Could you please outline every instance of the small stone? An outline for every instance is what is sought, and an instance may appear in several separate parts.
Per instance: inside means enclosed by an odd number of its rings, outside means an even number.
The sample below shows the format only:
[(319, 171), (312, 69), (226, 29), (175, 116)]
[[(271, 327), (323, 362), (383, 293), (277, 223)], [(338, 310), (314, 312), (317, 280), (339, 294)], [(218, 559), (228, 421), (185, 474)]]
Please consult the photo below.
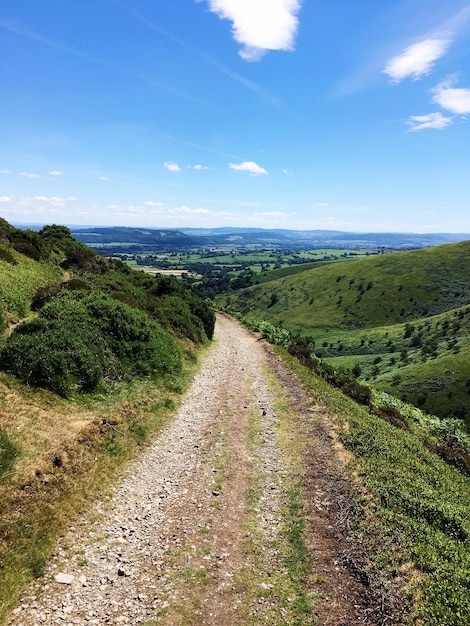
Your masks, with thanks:
[(70, 585), (74, 580), (74, 576), (72, 575), (61, 572), (60, 572), (55, 575), (55, 581), (61, 584), (65, 584)]

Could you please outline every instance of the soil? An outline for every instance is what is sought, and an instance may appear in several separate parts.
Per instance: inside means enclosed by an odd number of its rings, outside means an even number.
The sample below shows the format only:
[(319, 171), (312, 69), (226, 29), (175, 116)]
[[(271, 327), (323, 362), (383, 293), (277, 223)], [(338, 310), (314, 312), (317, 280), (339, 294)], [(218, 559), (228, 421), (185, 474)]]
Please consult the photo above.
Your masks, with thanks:
[[(42, 578), (29, 587), (9, 620), (10, 626), (130, 624), (163, 625), (313, 624), (353, 626), (361, 624), (383, 624), (386, 620), (368, 583), (345, 548), (349, 544), (343, 520), (351, 504), (352, 482), (345, 469), (347, 456), (339, 445), (332, 424), (323, 407), (312, 404), (296, 378), (288, 372), (270, 347), (227, 318), (219, 315), (214, 343), (206, 355), (175, 419), (128, 469), (108, 497), (90, 504), (90, 508), (60, 540)], [(282, 389), (290, 411), (297, 416), (292, 438), (300, 444), (306, 525), (304, 533), (313, 569), (303, 582), (306, 595), (315, 599), (314, 612), (293, 618), (289, 607), (296, 605), (288, 584), (285, 598), (278, 579), (288, 575), (283, 557), (283, 524), (290, 474), (288, 454), (280, 442), (273, 376)]]

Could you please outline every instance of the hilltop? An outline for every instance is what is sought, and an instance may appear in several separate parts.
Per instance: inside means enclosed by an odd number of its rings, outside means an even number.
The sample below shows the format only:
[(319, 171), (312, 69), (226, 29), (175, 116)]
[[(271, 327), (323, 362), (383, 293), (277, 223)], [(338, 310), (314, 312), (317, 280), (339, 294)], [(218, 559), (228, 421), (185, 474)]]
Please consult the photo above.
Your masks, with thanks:
[(361, 379), (439, 416), (464, 418), (469, 425), (468, 400), (470, 373), (470, 349), (469, 334), (470, 286), (468, 282), (470, 267), (470, 240), (435, 247), (328, 263), (309, 269), (296, 268), (296, 273), (279, 278), (274, 274), (271, 281), (269, 271), (261, 283), (224, 297), (221, 301), (250, 318), (265, 319), (303, 336), (314, 336), (315, 352), (318, 357), (332, 364), (354, 370)]

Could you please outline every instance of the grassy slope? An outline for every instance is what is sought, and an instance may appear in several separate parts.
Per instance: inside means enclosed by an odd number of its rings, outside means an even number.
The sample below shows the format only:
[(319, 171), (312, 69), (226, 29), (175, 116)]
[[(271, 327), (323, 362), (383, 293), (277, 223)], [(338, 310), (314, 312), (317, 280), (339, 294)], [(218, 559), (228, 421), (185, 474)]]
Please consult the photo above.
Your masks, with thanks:
[[(469, 315), (467, 306), (470, 302), (470, 286), (468, 279), (470, 268), (470, 241), (427, 249), (335, 262), (240, 291), (224, 299), (237, 310), (250, 317), (267, 319), (299, 334), (315, 336), (317, 353), (323, 358), (332, 359), (339, 365), (351, 367), (357, 362), (361, 365), (364, 379), (442, 416), (457, 415), (470, 421), (467, 407), (470, 373)], [(406, 322), (414, 327), (411, 335), (406, 338)], [(414, 335), (420, 335), (417, 347), (411, 344)], [(271, 307), (273, 292), (278, 301)]]
[(3, 313), (6, 323), (17, 321), (28, 313), (30, 300), (39, 287), (61, 280), (62, 273), (57, 264), (43, 262), (39, 263), (28, 257), (15, 251), (4, 244), (0, 244), (3, 249), (8, 251), (15, 260), (15, 265), (0, 258), (0, 319)]
[(400, 589), (407, 594), (408, 616), (396, 616), (400, 624), (420, 624), (428, 626), (459, 626), (465, 623), (470, 611), (470, 481), (425, 448), (413, 435), (397, 428), (375, 416), (327, 384), (278, 348), (282, 357), (305, 384), (314, 402), (325, 406), (337, 424), (341, 441), (354, 455), (350, 468), (366, 490), (358, 493), (357, 509), (348, 522), (360, 555), (369, 555), (360, 565), (363, 574), (373, 586)]
[(67, 401), (45, 390), (26, 388), (10, 376), (0, 372), (0, 468), (7, 459), (4, 473), (0, 472), (0, 624), (4, 624), (9, 611), (13, 608), (22, 590), (33, 577), (41, 576), (44, 566), (57, 538), (89, 504), (97, 496), (106, 497), (106, 492), (122, 465), (136, 454), (139, 448), (159, 432), (172, 415), (188, 382), (189, 369), (194, 367), (195, 350), (191, 350), (191, 357), (183, 373), (155, 381), (138, 379), (118, 385), (113, 393), (106, 396), (98, 394)]

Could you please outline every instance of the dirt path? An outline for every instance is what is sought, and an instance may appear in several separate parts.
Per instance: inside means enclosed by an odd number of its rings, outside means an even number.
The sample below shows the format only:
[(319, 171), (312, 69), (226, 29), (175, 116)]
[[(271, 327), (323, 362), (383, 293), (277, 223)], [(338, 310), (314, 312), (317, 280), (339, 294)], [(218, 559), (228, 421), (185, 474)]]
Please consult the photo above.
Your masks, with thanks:
[[(95, 504), (58, 545), (42, 579), (23, 596), (10, 621), (11, 626), (119, 624), (208, 624), (212, 625), (317, 623), (350, 626), (374, 622), (364, 599), (364, 588), (341, 562), (335, 518), (344, 494), (339, 457), (327, 423), (320, 419), (321, 409), (310, 406), (297, 382), (288, 374), (267, 347), (230, 320), (219, 317), (215, 340), (176, 418), (149, 449), (129, 469), (109, 498)], [(312, 559), (312, 574), (305, 577), (304, 598), (316, 601), (313, 613), (298, 614), (296, 591), (285, 560), (288, 552), (286, 509), (290, 490), (300, 474), (294, 458), (302, 458), (304, 484), (307, 489), (306, 536)], [(296, 418), (286, 431), (276, 408), (280, 392)]]

